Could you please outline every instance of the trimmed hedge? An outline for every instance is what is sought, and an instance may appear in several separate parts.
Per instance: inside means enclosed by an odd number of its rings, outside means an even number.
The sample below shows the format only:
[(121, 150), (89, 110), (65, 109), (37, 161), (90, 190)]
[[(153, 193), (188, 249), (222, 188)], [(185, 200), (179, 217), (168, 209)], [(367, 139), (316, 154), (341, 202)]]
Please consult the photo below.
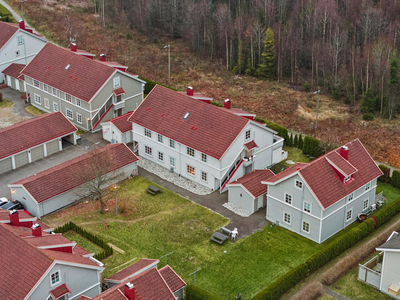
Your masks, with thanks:
[(101, 260), (113, 254), (113, 248), (111, 247), (104, 241), (93, 234), (87, 231), (81, 227), (72, 222), (68, 222), (62, 226), (58, 227), (54, 230), (54, 233), (64, 233), (70, 230), (72, 230), (84, 237), (86, 238), (93, 243), (104, 249), (105, 250), (94, 255), (94, 259)]
[(377, 221), (377, 227), (379, 227), (386, 223), (388, 221), (394, 216), (398, 213), (400, 212), (400, 197), (393, 202), (383, 207), (377, 212), (375, 214)]
[(271, 121), (265, 120), (257, 116), (256, 116), (254, 120), (262, 123), (266, 124), (267, 127), (277, 132), (278, 136), (279, 136), (285, 139), (285, 142), (288, 138), (288, 129), (278, 124)]
[[(378, 181), (387, 183), (391, 183), (390, 170), (390, 168), (384, 165), (379, 165), (379, 167), (383, 174), (379, 178), (378, 176)], [(387, 178), (384, 177), (388, 176), (387, 177)]]
[(394, 170), (392, 174), (391, 181), (391, 183), (393, 187), (400, 188), (400, 171)]
[(303, 145), (302, 149), (304, 154), (307, 154), (312, 157), (318, 157), (323, 154), (323, 150), (320, 145), (320, 141), (317, 139), (313, 138), (309, 136), (305, 136), (304, 140), (303, 141)]
[(140, 76), (138, 76), (138, 78), (146, 82), (145, 86), (144, 91), (145, 94), (149, 94), (154, 87), (157, 84), (170, 89), (176, 91), (178, 91), (177, 90), (173, 88), (166, 85), (161, 84), (157, 82)]
[(196, 285), (192, 284), (188, 284), (185, 289), (185, 299), (188, 300), (222, 300), (210, 292), (209, 292), (200, 288)]

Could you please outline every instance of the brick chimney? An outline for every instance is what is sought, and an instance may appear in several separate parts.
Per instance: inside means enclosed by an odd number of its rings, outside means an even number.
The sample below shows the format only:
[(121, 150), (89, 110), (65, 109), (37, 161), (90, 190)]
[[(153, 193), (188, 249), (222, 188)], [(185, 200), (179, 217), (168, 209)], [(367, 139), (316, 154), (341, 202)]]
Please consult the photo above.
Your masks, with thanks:
[(126, 285), (125, 283), (124, 290), (125, 296), (130, 300), (135, 300), (135, 288), (133, 284), (129, 282)]
[(187, 86), (187, 95), (189, 96), (193, 96), (194, 94), (194, 92), (193, 87), (189, 86), (188, 88)]
[(100, 54), (100, 56), (99, 60), (102, 61), (106, 61), (106, 55), (104, 54)]
[(11, 210), (9, 214), (10, 222), (12, 226), (20, 226), (19, 215), (17, 210)]
[(347, 146), (342, 146), (340, 149), (340, 155), (347, 160), (348, 160), (348, 153), (349, 151)]
[(77, 48), (76, 43), (71, 43), (71, 51), (76, 52), (77, 52)]
[(32, 235), (35, 237), (40, 237), (42, 236), (42, 232), (41, 227), (39, 224), (35, 224), (31, 227)]
[(231, 109), (231, 103), (230, 99), (226, 99), (224, 102), (224, 108), (229, 109)]
[(24, 20), (20, 20), (19, 23), (19, 28), (25, 30), (25, 24)]

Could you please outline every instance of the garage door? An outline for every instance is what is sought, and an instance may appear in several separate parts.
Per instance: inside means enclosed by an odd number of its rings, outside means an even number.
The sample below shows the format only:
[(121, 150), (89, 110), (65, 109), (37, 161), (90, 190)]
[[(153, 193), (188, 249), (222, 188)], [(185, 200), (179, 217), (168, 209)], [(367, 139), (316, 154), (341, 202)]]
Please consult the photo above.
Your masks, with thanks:
[(26, 152), (22, 152), (22, 153), (15, 155), (15, 160), (16, 168), (20, 167), (24, 165), (28, 164), (28, 153)]
[(0, 174), (7, 172), (12, 170), (12, 161), (11, 157), (0, 161)]
[(42, 145), (35, 148), (31, 149), (31, 156), (32, 162), (44, 158), (44, 149), (43, 145)]
[(15, 79), (15, 89), (18, 91), (20, 91), (20, 87), (19, 83), (20, 83), (18, 79)]
[(59, 141), (57, 140), (50, 142), (46, 144), (47, 148), (47, 156), (51, 155), (52, 154), (57, 153), (59, 150)]

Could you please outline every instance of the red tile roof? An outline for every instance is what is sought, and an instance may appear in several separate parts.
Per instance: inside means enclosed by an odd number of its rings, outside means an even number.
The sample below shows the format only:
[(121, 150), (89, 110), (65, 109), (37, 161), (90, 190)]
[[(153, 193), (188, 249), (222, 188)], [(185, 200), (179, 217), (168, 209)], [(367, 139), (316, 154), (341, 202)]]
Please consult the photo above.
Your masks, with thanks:
[(255, 148), (258, 148), (258, 145), (254, 142), (256, 141), (252, 140), (249, 142), (244, 144), (244, 145), (248, 151), (249, 151)]
[(191, 96), (187, 95), (187, 92), (176, 92), (182, 95), (185, 95), (199, 100), (200, 99), (212, 100), (214, 98), (210, 97), (209, 97), (200, 93), (194, 93), (193, 96)]
[(50, 234), (48, 235), (44, 235), (40, 237), (33, 237), (35, 236), (26, 237), (25, 240), (32, 245), (39, 248), (44, 247), (48, 247), (52, 246), (59, 247), (63, 245), (70, 244), (68, 245), (75, 244), (75, 243), (66, 238), (60, 234)]
[(296, 164), (288, 168), (277, 174), (273, 177), (263, 180), (263, 183), (275, 183), (297, 172), (303, 167), (307, 165), (306, 163), (296, 163)]
[(123, 88), (121, 86), (120, 88), (113, 90), (114, 95), (117, 96), (122, 95), (120, 94), (125, 94), (125, 92)]
[(74, 248), (73, 249), (73, 253), (76, 254), (83, 256), (88, 256), (86, 255), (92, 254), (92, 253), (83, 248), (77, 244), (76, 244)]
[(108, 173), (119, 169), (138, 160), (138, 157), (122, 142), (117, 144), (112, 144), (102, 147), (46, 170), (16, 182), (10, 185), (22, 185), (38, 203), (45, 201), (58, 195), (84, 184), (90, 177), (95, 178), (88, 174), (81, 175), (85, 167), (89, 165), (93, 165), (93, 160), (98, 161), (110, 161), (106, 168), (99, 171)]
[(11, 126), (1, 129), (0, 130), (0, 159), (1, 159), (49, 141), (72, 133), (77, 131), (77, 128), (60, 112), (55, 112), (53, 113), (48, 113), (23, 121)]
[[(353, 180), (345, 184), (343, 182), (336, 173), (326, 158), (331, 156), (333, 151), (340, 155), (340, 148), (334, 150), (327, 154), (320, 157), (305, 165), (297, 167), (298, 164), (274, 176), (272, 180), (266, 180), (270, 183), (275, 183), (279, 180), (296, 172), (300, 174), (319, 201), (324, 209), (328, 208), (335, 203), (383, 174), (362, 144), (359, 139), (357, 139), (345, 145), (348, 147), (348, 162), (358, 171), (353, 174)], [(346, 171), (350, 170), (349, 166), (346, 166)]]
[(100, 268), (98, 264), (87, 257), (84, 257), (76, 254), (57, 251), (51, 250), (41, 249), (37, 249), (46, 255), (50, 258), (54, 260), (71, 263), (90, 266)]
[(233, 185), (240, 185), (242, 186), (255, 198), (266, 193), (268, 189), (268, 185), (260, 183), (264, 180), (268, 180), (270, 178), (274, 177), (275, 175), (271, 170), (267, 169), (264, 169), (260, 170), (255, 170), (251, 173), (247, 174), (235, 181), (231, 182), (228, 186)]
[(132, 114), (133, 113), (132, 111), (123, 115), (110, 120), (104, 123), (110, 122), (114, 124), (121, 133), (124, 133), (128, 131), (132, 130), (132, 123), (128, 121), (128, 119)]
[(5, 69), (4, 69), (2, 73), (6, 75), (10, 76), (14, 78), (18, 78), (22, 69), (26, 66), (22, 64), (13, 63), (10, 65)]
[[(8, 229), (12, 226), (0, 224), (0, 251), (2, 259), (0, 261), (1, 278), (0, 283), (1, 299), (16, 300), (24, 299), (31, 290), (45, 273), (52, 264), (53, 260), (37, 249), (10, 231)], [(23, 284), (21, 284), (21, 279), (23, 279)]]
[(105, 281), (121, 282), (126, 280), (134, 275), (138, 272), (150, 267), (151, 265), (155, 265), (156, 266), (159, 261), (160, 260), (152, 259), (141, 259), (141, 260), (124, 269), (110, 277), (104, 280), (107, 280)]
[(241, 109), (235, 108), (231, 108), (229, 109), (221, 107), (221, 109), (222, 109), (231, 113), (241, 116), (254, 116), (255, 118), (256, 114), (250, 113)]
[(50, 291), (50, 293), (54, 299), (56, 299), (68, 293), (72, 293), (71, 292), (67, 286), (65, 285), (67, 284), (63, 284), (58, 287)]
[(336, 151), (332, 151), (325, 156), (329, 163), (336, 169), (346, 177), (347, 177), (357, 172), (357, 169), (347, 160), (337, 152)]
[(10, 23), (6, 22), (0, 22), (0, 49), (6, 44), (13, 35), (17, 32), (19, 28), (11, 25)]
[(173, 269), (168, 265), (159, 270), (159, 271), (162, 276), (173, 293), (174, 293), (182, 288), (186, 286), (186, 283), (181, 279), (179, 275), (177, 275)]
[[(19, 219), (22, 221), (26, 221), (31, 220), (35, 222), (37, 222), (37, 217), (32, 216), (24, 212), (26, 211), (22, 210), (18, 210)], [(10, 219), (9, 216), (10, 211), (2, 209), (0, 209), (0, 223), (4, 223), (4, 221), (8, 223)]]
[[(128, 120), (141, 126), (163, 135), (182, 144), (213, 157), (217, 159), (221, 158), (249, 122), (249, 120), (235, 115), (220, 109), (217, 107), (178, 93), (162, 86), (156, 85)], [(190, 113), (186, 120), (182, 118), (188, 113)]]
[(120, 68), (127, 69), (128, 67), (129, 66), (125, 66), (117, 62), (111, 61), (102, 61), (98, 60), (97, 62), (98, 62), (105, 65), (115, 68)]
[[(93, 97), (117, 70), (94, 60), (89, 59), (70, 50), (66, 49), (47, 43), (22, 72), (22, 74), (33, 78), (74, 96), (84, 101), (89, 102)], [(69, 64), (69, 69), (65, 69)]]

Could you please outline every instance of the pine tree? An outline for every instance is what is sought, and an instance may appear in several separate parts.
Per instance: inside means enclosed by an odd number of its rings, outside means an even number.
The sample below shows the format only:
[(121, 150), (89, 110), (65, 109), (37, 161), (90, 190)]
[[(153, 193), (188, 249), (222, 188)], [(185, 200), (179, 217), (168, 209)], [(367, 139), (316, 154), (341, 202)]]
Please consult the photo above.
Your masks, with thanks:
[(294, 146), (293, 135), (294, 134), (291, 134), (290, 139), (290, 147), (293, 147)]
[(298, 147), (298, 135), (296, 134), (294, 138), (293, 147)]
[(264, 49), (261, 55), (262, 56), (261, 60), (261, 64), (259, 66), (259, 70), (258, 74), (267, 78), (271, 78), (275, 72), (274, 68), (275, 62), (275, 49), (274, 34), (271, 28), (268, 28), (266, 32), (266, 37), (264, 41)]
[(298, 146), (296, 146), (300, 149), (303, 149), (303, 138), (301, 133), (298, 140)]

